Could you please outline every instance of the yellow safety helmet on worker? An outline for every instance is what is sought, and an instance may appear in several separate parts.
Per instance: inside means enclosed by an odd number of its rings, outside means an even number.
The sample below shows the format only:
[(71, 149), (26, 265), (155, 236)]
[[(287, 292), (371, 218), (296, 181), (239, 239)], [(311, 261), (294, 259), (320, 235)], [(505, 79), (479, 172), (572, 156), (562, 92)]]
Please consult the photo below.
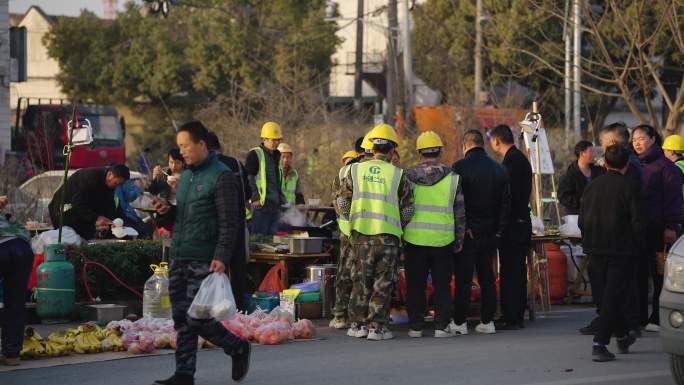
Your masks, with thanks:
[(372, 152), (373, 143), (372, 142), (369, 137), (370, 132), (365, 135), (361, 144), (361, 148), (365, 150), (365, 152)]
[(358, 155), (358, 153), (354, 150), (348, 150), (350, 151), (346, 151), (341, 158), (341, 162), (343, 166), (346, 165), (347, 161), (348, 161), (357, 157)]
[(416, 142), (416, 150), (421, 153), (438, 153), (444, 145), (439, 135), (432, 131), (427, 131), (420, 134)]
[(281, 139), (283, 138), (281, 126), (275, 122), (270, 121), (265, 123), (264, 123), (261, 129), (261, 138), (266, 139)]
[(369, 132), (367, 136), (370, 141), (374, 144), (385, 144), (391, 142), (396, 147), (399, 143), (399, 138), (396, 132), (393, 127), (387, 124), (381, 124), (376, 126)]
[(664, 150), (668, 150), (676, 152), (684, 152), (684, 139), (682, 136), (674, 134), (676, 135), (671, 135), (666, 138), (663, 143), (662, 148)]
[(281, 154), (286, 153), (293, 153), (291, 146), (289, 144), (282, 142), (278, 145), (278, 150)]

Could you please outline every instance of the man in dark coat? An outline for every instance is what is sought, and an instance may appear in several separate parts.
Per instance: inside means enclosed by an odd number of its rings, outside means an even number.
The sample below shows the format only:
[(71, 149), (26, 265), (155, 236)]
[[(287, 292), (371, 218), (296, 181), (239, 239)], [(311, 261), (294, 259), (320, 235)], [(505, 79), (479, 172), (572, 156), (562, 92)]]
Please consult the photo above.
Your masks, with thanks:
[(578, 215), (580, 210), (581, 198), (585, 187), (594, 179), (603, 174), (603, 170), (599, 167), (595, 165), (595, 152), (593, 144), (587, 140), (582, 140), (575, 145), (574, 152), (577, 159), (569, 165), (566, 171), (560, 178), (558, 188), (558, 198), (567, 215)]
[[(78, 170), (67, 179), (66, 186), (66, 194), (64, 198), (64, 226), (72, 227), (82, 238), (89, 239), (93, 238), (96, 230), (106, 230), (117, 214), (117, 205), (114, 192), (115, 188), (130, 179), (130, 170), (124, 165), (118, 164), (107, 168), (86, 168)], [(55, 227), (59, 226), (60, 211), (60, 202), (65, 186), (60, 186), (53, 196), (52, 200), (49, 205), (49, 209), (52, 222)]]
[(583, 202), (578, 223), (583, 235), (583, 247), (591, 257), (590, 262), (596, 275), (600, 275), (603, 286), (598, 326), (592, 353), (594, 361), (602, 362), (615, 360), (615, 356), (605, 348), (613, 334), (617, 339), (618, 351), (623, 354), (628, 353), (629, 346), (635, 342), (635, 332), (629, 332), (630, 292), (629, 286), (633, 284), (633, 261), (639, 257), (643, 248), (642, 239), (644, 220), (642, 209), (641, 190), (625, 174), (628, 167), (629, 151), (620, 144), (607, 147), (605, 156), (606, 174), (598, 178), (587, 186), (582, 198)]
[[(233, 290), (237, 305), (239, 310), (246, 310), (244, 302), (244, 295), (246, 288), (247, 270), (246, 272), (249, 249), (249, 234), (246, 221), (244, 219), (242, 229), (238, 229), (239, 233), (234, 246), (233, 257), (229, 266), (230, 270), (231, 285)], [(242, 194), (239, 198), (238, 206), (241, 211), (244, 211), (246, 207), (246, 199), (250, 196), (251, 192), (246, 172), (242, 163), (235, 158), (223, 154), (222, 146), (216, 134), (209, 132), (207, 139), (207, 145), (210, 151), (215, 152), (219, 161), (228, 167), (236, 176), (240, 184)]]
[(511, 199), (511, 208), (507, 226), (503, 234), (499, 245), (500, 275), (500, 287), (502, 318), (498, 323), (497, 328), (504, 330), (516, 330), (524, 325), (524, 313), (527, 303), (527, 256), (530, 246), (532, 230), (529, 205), (532, 186), (532, 169), (527, 157), (515, 146), (512, 130), (506, 125), (499, 125), (490, 131), (490, 144), (493, 150), (503, 158), (502, 164), (507, 172), (510, 183)]
[(454, 300), (454, 319), (455, 327), (452, 333), (467, 334), (466, 316), (470, 305), (470, 288), (474, 269), (476, 268), (481, 289), (481, 322), (476, 328), (476, 332), (490, 334), (495, 333), (493, 318), (496, 308), (495, 274), (491, 263), (496, 254), (496, 245), (505, 231), (509, 220), (511, 199), (509, 182), (504, 168), (489, 157), (484, 149), (484, 139), (482, 133), (476, 130), (469, 130), (463, 135), (462, 144), (465, 157), (452, 165), (453, 171), (461, 176), (466, 212), (466, 233), (462, 251), (454, 256), (454, 270), (456, 287), (467, 289), (457, 291)]

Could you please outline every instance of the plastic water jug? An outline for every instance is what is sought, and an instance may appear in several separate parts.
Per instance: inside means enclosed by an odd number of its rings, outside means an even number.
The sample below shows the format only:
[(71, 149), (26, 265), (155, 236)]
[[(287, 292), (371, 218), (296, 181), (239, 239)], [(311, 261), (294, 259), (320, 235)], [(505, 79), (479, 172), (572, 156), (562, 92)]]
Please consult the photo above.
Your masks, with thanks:
[(156, 318), (162, 318), (171, 319), (171, 305), (169, 295), (168, 264), (164, 261), (158, 265), (149, 265), (153, 271), (153, 275), (147, 280), (144, 286), (143, 299), (143, 315), (147, 315)]

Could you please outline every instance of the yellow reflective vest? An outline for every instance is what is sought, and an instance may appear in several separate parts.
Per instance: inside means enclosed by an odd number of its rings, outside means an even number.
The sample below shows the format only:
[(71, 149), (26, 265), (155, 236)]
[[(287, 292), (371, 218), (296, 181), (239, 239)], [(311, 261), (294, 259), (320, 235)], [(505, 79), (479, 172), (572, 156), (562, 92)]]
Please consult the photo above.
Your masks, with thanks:
[(353, 164), (350, 171), (353, 182), (353, 191), (350, 214), (351, 229), (365, 235), (391, 234), (401, 238), (402, 232), (399, 203), (399, 185), (403, 171), (387, 162), (380, 160), (370, 160), (366, 162)]
[(459, 179), (457, 174), (451, 173), (432, 186), (414, 184), (414, 215), (404, 230), (403, 239), (407, 242), (420, 246), (442, 247), (450, 244), (455, 241), (455, 220), (453, 207), (456, 196)]

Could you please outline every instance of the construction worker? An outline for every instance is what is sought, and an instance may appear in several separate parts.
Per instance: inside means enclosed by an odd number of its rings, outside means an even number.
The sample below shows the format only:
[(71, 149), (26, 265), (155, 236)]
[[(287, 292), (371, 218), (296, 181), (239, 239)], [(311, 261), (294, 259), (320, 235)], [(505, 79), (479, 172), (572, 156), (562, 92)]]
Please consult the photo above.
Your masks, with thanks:
[(403, 227), (409, 222), (413, 214), (413, 199), (410, 184), (403, 175), (403, 171), (389, 163), (392, 152), (400, 141), (393, 128), (385, 124), (378, 125), (368, 134), (368, 138), (373, 144), (373, 159), (360, 163), (352, 164), (348, 173), (343, 179), (339, 197), (337, 198), (341, 219), (350, 221), (350, 239), (353, 262), (351, 272), (353, 284), (348, 309), (351, 322), (347, 335), (372, 340), (384, 340), (393, 338), (392, 332), (388, 329), (391, 292), (397, 277), (397, 263)]
[(293, 154), (291, 146), (286, 143), (279, 143), (278, 150), (281, 155), (280, 162), (281, 176), (282, 174), (281, 183), (281, 187), (285, 200), (286, 205), (304, 204), (304, 197), (300, 190), (299, 177), (297, 170), (292, 167), (292, 162)]
[(343, 167), (348, 164), (359, 156), (359, 154), (354, 150), (350, 150), (346, 152), (345, 152), (342, 157), (341, 159), (341, 163)]
[(374, 158), (373, 151), (373, 144), (371, 140), (370, 140), (368, 136), (371, 133), (369, 132), (364, 138), (361, 144), (361, 148), (363, 149), (362, 159), (369, 160)]
[(252, 194), (250, 198), (251, 212), (251, 218), (249, 222), (249, 230), (251, 234), (274, 234), (279, 218), (280, 207), (285, 203), (281, 188), (280, 153), (277, 148), (282, 139), (282, 129), (276, 122), (267, 122), (262, 126), (261, 133), (262, 144), (250, 150), (247, 156), (245, 165)]
[[(669, 135), (664, 141), (662, 147), (664, 151), (665, 157), (674, 162), (681, 172), (684, 178), (684, 138), (679, 135)], [(684, 185), (683, 188), (684, 191)]]
[(422, 337), (426, 304), (425, 289), (429, 271), (431, 273), (434, 292), (435, 316), (435, 338), (455, 336), (455, 324), (450, 321), (452, 313), (452, 299), (450, 289), (450, 283), (453, 271), (453, 253), (461, 251), (465, 232), (465, 206), (460, 187), (460, 177), (439, 160), (444, 146), (439, 135), (431, 131), (426, 131), (418, 137), (416, 146), (421, 162), (418, 166), (407, 171), (406, 176), (413, 184), (414, 207), (415, 211), (413, 217), (404, 230), (404, 252), (407, 287), (407, 304), (410, 326), (409, 337)]

